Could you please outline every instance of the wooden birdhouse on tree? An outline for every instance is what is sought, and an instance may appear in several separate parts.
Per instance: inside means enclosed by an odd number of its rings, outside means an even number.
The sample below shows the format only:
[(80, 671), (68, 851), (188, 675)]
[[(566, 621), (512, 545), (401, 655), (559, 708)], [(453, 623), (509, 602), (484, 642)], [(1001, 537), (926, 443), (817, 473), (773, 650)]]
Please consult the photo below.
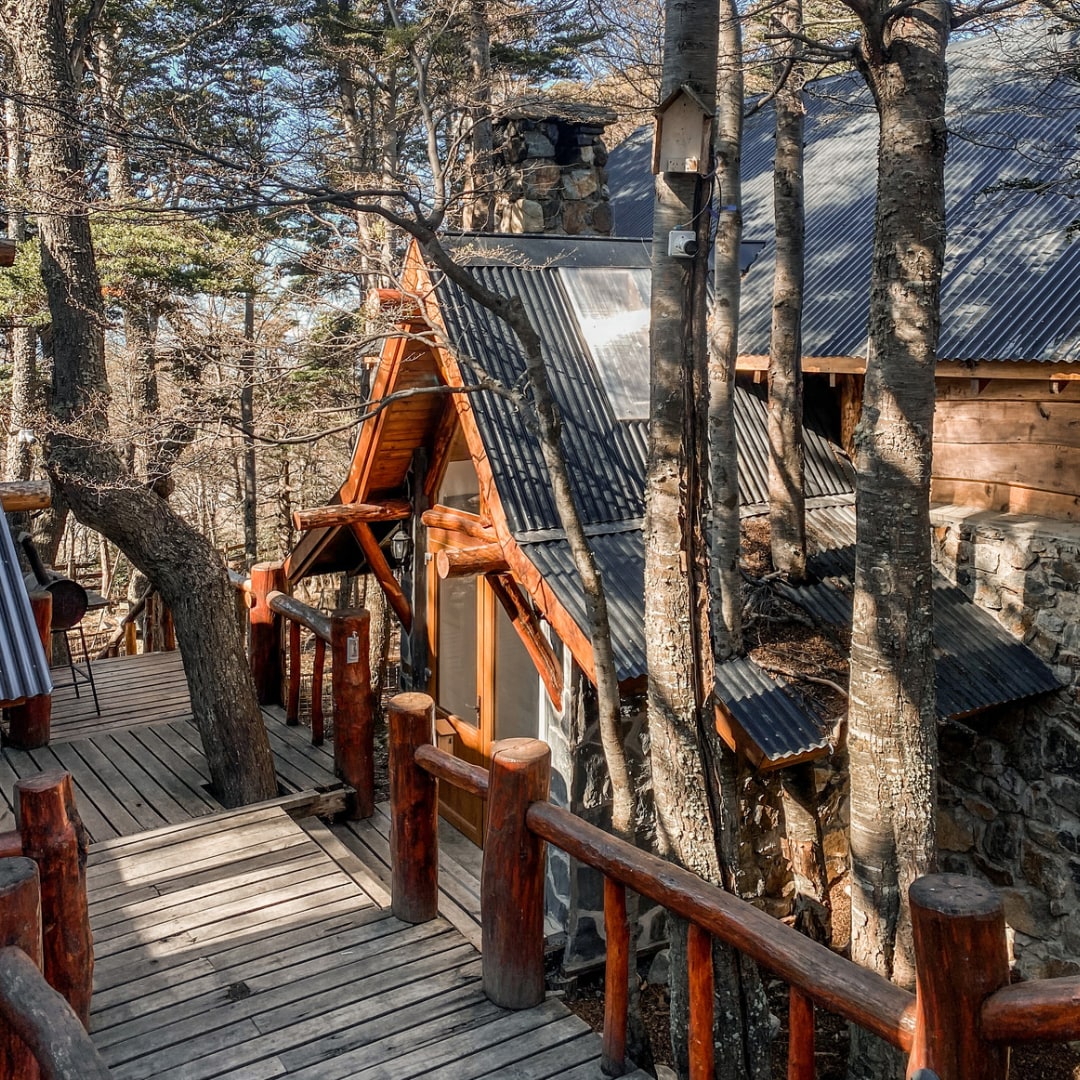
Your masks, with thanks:
[(0, 237), (0, 267), (8, 267), (14, 264), (17, 248), (16, 242), (8, 238)]
[(706, 175), (709, 170), (711, 120), (715, 114), (687, 84), (683, 84), (665, 99), (655, 111), (652, 174), (673, 173)]

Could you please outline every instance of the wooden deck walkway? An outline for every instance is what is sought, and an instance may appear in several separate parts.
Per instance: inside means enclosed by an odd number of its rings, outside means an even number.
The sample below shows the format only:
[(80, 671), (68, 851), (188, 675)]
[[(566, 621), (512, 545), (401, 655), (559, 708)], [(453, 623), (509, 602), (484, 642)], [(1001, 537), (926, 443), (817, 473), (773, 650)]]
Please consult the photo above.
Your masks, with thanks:
[[(65, 713), (61, 694), (55, 704), (62, 735), (45, 751), (0, 753), (0, 790), (10, 800), (13, 779), (42, 769), (67, 768), (75, 774), (79, 809), (94, 839), (87, 868), (96, 965), (91, 1033), (117, 1080), (264, 1080), (285, 1076), (306, 1080), (495, 1080), (600, 1080), (600, 1039), (558, 1000), (515, 1014), (490, 1004), (481, 989), (478, 916), (480, 853), (452, 829), (441, 835), (441, 919), (414, 927), (400, 922), (389, 913), (386, 806), (371, 821), (330, 826), (315, 817), (296, 821), (277, 804), (223, 812), (206, 788), (208, 777), (196, 731), (185, 715), (186, 697), (167, 682), (169, 664), (154, 656), (143, 666), (129, 658), (134, 700), (144, 700), (160, 677), (162, 712), (125, 706), (120, 667), (101, 719)], [(283, 788), (298, 790), (333, 781), (331, 756), (308, 743), (309, 732), (266, 717)]]
[[(197, 730), (194, 726), (179, 652), (171, 652), (93, 662), (103, 712), (96, 716), (87, 686), (76, 700), (70, 685), (58, 687), (53, 698), (53, 738), (48, 749), (21, 752), (6, 746), (0, 753), (0, 830), (11, 827), (11, 797), (15, 780), (43, 771), (65, 769), (73, 774), (79, 811), (94, 842), (154, 829), (223, 810), (209, 790), (210, 776)], [(340, 786), (335, 775), (331, 749), (311, 746), (309, 728), (285, 726), (279, 711), (264, 713), (282, 794)], [(61, 668), (53, 675), (59, 683), (66, 675)], [(160, 712), (154, 713), (154, 701), (160, 702)]]

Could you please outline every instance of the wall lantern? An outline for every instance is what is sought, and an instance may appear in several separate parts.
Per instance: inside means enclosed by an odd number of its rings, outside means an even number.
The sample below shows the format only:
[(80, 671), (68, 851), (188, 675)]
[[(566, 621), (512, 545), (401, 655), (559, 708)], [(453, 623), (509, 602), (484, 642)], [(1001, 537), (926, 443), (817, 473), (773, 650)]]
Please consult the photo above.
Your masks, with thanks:
[(413, 544), (409, 534), (404, 528), (399, 528), (390, 539), (388, 546), (389, 562), (393, 568), (400, 568), (406, 565), (411, 557)]
[(709, 172), (711, 123), (714, 113), (688, 85), (683, 84), (663, 101), (655, 112), (652, 171), (655, 176), (661, 173), (696, 174), (704, 176)]

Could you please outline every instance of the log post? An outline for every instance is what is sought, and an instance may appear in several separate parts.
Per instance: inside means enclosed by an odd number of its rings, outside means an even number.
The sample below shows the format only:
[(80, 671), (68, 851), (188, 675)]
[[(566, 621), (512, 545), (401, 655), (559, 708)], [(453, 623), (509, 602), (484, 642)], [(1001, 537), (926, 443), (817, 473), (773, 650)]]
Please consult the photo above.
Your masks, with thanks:
[[(42, 927), (38, 867), (30, 858), (10, 858), (0, 861), (0, 946), (15, 946), (25, 951), (36, 966), (40, 967), (42, 959)], [(27, 1045), (6, 1022), (0, 1020), (0, 1077), (22, 1080), (37, 1080), (39, 1072), (35, 1057)]]
[(715, 1072), (714, 1023), (714, 976), (712, 938), (708, 931), (691, 922), (688, 927), (687, 950), (689, 1008), (689, 1029), (688, 1033), (690, 1080), (713, 1080)]
[[(51, 715), (52, 697), (50, 693), (32, 696), (20, 705), (12, 707), (9, 711), (10, 724), (9, 741), (13, 747), (26, 750), (44, 747), (49, 744), (51, 733)], [(52, 656), (51, 642), (52, 598), (50, 592), (36, 591), (30, 594), (30, 605), (37, 630), (43, 646), (47, 663), (51, 664)]]
[(993, 888), (972, 878), (954, 874), (924, 876), (914, 882), (909, 891), (916, 962), (916, 1030), (907, 1073), (910, 1078), (918, 1069), (930, 1069), (942, 1080), (1005, 1080), (1008, 1072), (1009, 1047), (984, 1040), (980, 1027), (981, 1008), (987, 996), (1010, 982), (1003, 904)]
[(625, 885), (608, 877), (604, 877), (604, 908), (606, 947), (605, 964), (605, 1006), (601, 1069), (606, 1076), (622, 1076), (626, 1070), (626, 1056), (629, 986), (629, 927), (627, 913)]
[(397, 918), (407, 923), (421, 923), (436, 918), (438, 914), (438, 786), (436, 779), (415, 763), (415, 752), (420, 745), (432, 745), (434, 738), (434, 703), (428, 695), (419, 693), (402, 693), (391, 699), (388, 712), (391, 821), (390, 840), (392, 875), (392, 911)]
[(250, 662), (259, 705), (282, 705), (282, 662), (281, 617), (269, 607), (268, 594), (274, 591), (285, 591), (287, 586), (283, 563), (258, 563), (251, 567), (252, 606), (250, 613)]
[(51, 772), (18, 781), (16, 787), (18, 827), (22, 837), (24, 855), (35, 860), (39, 868), (43, 922), (43, 972), (48, 983), (64, 996), (86, 1028), (89, 1024), (94, 958), (87, 899), (85, 866), (88, 836), (76, 809), (71, 773)]
[(374, 812), (374, 733), (369, 651), (369, 612), (360, 609), (334, 611), (331, 616), (331, 641), (334, 754), (336, 774), (356, 792), (350, 799), (346, 815), (353, 820), (371, 817)]
[(299, 724), (299, 714), (301, 679), (301, 627), (299, 623), (292, 620), (287, 620), (288, 630), (288, 690), (286, 710), (286, 725), (295, 726)]
[(316, 636), (311, 689), (311, 737), (313, 745), (320, 746), (324, 743), (323, 687), (326, 643), (320, 637)]
[(789, 1039), (787, 1080), (815, 1080), (816, 1074), (815, 1051), (815, 1007), (813, 1001), (793, 985), (789, 991)]
[(138, 651), (137, 638), (137, 626), (134, 620), (124, 622), (124, 653), (127, 657), (136, 655)]
[(525, 815), (531, 802), (548, 800), (551, 763), (550, 748), (538, 739), (500, 739), (492, 745), (481, 885), (483, 984), (487, 997), (497, 1005), (515, 1010), (534, 1007), (544, 1000), (544, 935), (545, 843), (528, 829)]

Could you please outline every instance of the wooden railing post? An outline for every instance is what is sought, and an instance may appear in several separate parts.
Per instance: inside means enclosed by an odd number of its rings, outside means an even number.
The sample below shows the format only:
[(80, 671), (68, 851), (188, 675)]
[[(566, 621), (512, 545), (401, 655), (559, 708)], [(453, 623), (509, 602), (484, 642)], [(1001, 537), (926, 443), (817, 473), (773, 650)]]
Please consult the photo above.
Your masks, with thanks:
[(793, 985), (789, 991), (789, 1035), (787, 1080), (815, 1080), (816, 1074), (815, 1051), (815, 1007), (813, 1001)]
[(267, 597), (272, 591), (285, 591), (287, 584), (283, 563), (258, 563), (251, 567), (251, 583), (252, 605), (250, 613), (250, 662), (259, 705), (282, 705), (282, 662), (281, 617), (270, 608)]
[(921, 877), (909, 889), (917, 973), (916, 1031), (908, 1067), (909, 1078), (920, 1068), (930, 1069), (942, 1080), (1005, 1080), (1008, 1072), (1008, 1046), (985, 1041), (980, 1028), (980, 1012), (986, 997), (1010, 981), (1003, 906), (995, 890), (973, 878), (952, 874)]
[(629, 996), (629, 933), (625, 886), (609, 877), (604, 877), (605, 956), (605, 1008), (601, 1068), (606, 1076), (622, 1076), (626, 1068), (627, 1029)]
[(85, 1027), (89, 1025), (94, 959), (88, 908), (85, 871), (87, 836), (76, 808), (71, 773), (52, 772), (17, 781), (16, 787), (18, 828), (21, 834), (24, 855), (34, 860), (39, 868), (43, 925), (43, 972), (48, 983), (64, 996)]
[(331, 636), (334, 754), (336, 774), (356, 791), (346, 814), (354, 820), (372, 816), (374, 809), (374, 743), (369, 650), (369, 613), (361, 609), (334, 611), (331, 616)]
[(532, 1008), (544, 1000), (544, 937), (545, 843), (528, 829), (525, 816), (531, 802), (548, 800), (550, 785), (550, 748), (536, 739), (506, 739), (492, 744), (481, 889), (483, 984), (487, 997), (497, 1005), (513, 1009)]
[[(9, 742), (14, 747), (27, 750), (48, 746), (51, 733), (51, 712), (52, 698), (49, 693), (28, 698), (24, 703), (9, 710), (10, 724)], [(43, 644), (46, 660), (51, 664), (52, 654), (51, 641), (52, 595), (41, 590), (30, 593), (30, 604), (37, 630)]]
[(288, 690), (286, 708), (286, 724), (290, 726), (297, 726), (299, 722), (299, 715), (301, 672), (301, 627), (299, 623), (292, 620), (287, 620), (288, 630)]
[(438, 787), (436, 779), (415, 763), (415, 752), (419, 746), (432, 744), (434, 736), (434, 703), (428, 695), (420, 693), (402, 693), (392, 699), (388, 709), (391, 823), (390, 846), (392, 873), (392, 911), (397, 918), (407, 923), (421, 923), (435, 918), (438, 913)]
[(708, 931), (691, 922), (688, 927), (687, 950), (689, 1008), (688, 1041), (690, 1064), (690, 1080), (713, 1080), (715, 1072), (714, 1023), (714, 978), (712, 938)]
[[(42, 951), (42, 926), (38, 867), (30, 858), (7, 858), (0, 861), (0, 946), (15, 946), (23, 950), (37, 966), (41, 967)], [(0, 1076), (8, 1080), (37, 1080), (39, 1073), (37, 1062), (31, 1050), (7, 1023), (0, 1019)]]
[(326, 644), (321, 637), (316, 637), (311, 688), (311, 733), (312, 744), (318, 746), (323, 744), (324, 736), (323, 688)]

